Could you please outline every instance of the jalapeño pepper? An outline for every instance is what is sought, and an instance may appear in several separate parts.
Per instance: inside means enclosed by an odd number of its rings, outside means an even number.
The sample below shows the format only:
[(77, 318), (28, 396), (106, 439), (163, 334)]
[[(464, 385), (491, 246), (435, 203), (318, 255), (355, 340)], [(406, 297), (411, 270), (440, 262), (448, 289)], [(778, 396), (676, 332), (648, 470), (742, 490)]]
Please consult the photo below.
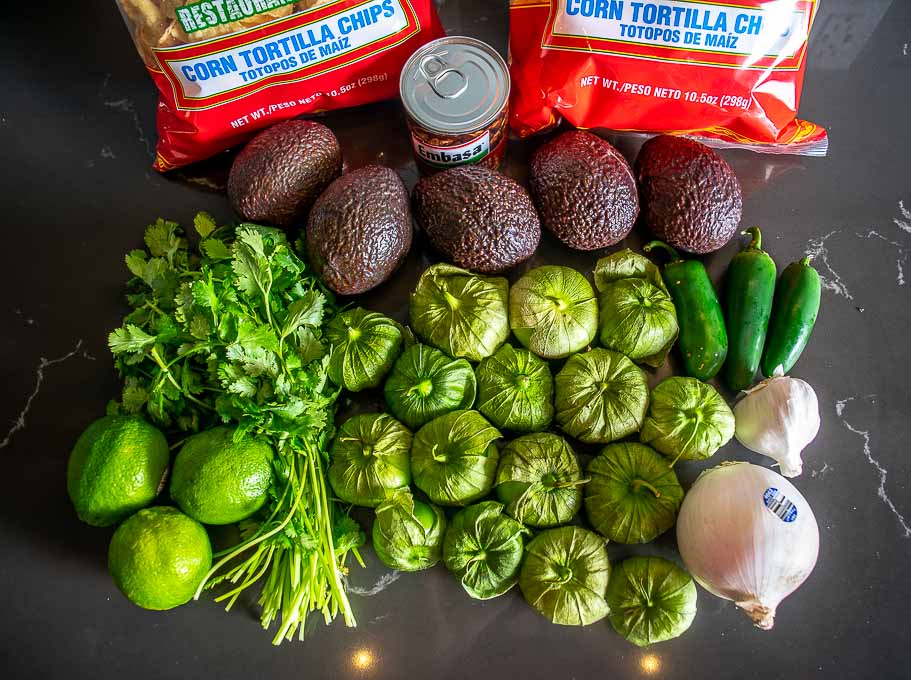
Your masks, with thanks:
[(781, 365), (785, 373), (789, 372), (800, 356), (808, 341), (814, 326), (820, 306), (821, 286), (819, 274), (809, 263), (810, 258), (806, 257), (801, 260), (791, 263), (783, 272), (776, 286), (770, 322), (760, 369), (765, 377), (771, 376), (777, 366)]
[(662, 277), (674, 303), (678, 317), (679, 333), (678, 343), (683, 360), (685, 374), (705, 381), (716, 375), (723, 363), (727, 354), (728, 343), (723, 316), (718, 298), (703, 264), (697, 260), (683, 260), (673, 248), (660, 241), (652, 241), (644, 246), (643, 250), (647, 253), (656, 248), (663, 250), (669, 254), (672, 260), (663, 267)]
[(722, 378), (729, 389), (737, 391), (750, 387), (759, 366), (769, 322), (775, 288), (776, 268), (774, 261), (761, 247), (761, 234), (758, 227), (752, 227), (743, 233), (751, 235), (752, 239), (749, 245), (732, 259), (726, 274), (724, 301), (725, 322), (729, 341), (729, 352), (722, 371)]

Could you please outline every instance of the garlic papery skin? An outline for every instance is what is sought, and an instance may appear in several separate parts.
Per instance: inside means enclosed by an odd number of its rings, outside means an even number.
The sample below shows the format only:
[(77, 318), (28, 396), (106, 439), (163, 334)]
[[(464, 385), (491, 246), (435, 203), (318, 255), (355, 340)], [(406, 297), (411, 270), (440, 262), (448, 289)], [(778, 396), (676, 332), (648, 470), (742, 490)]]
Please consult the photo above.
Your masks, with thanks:
[(735, 419), (735, 437), (746, 448), (774, 459), (779, 463), (781, 472), (786, 477), (800, 476), (802, 469), (801, 451), (816, 437), (820, 427), (819, 405), (815, 391), (806, 381), (785, 376), (780, 365), (771, 377), (751, 389), (733, 408)]
[(746, 611), (757, 627), (768, 630), (772, 628), (777, 607), (782, 600), (800, 586), (812, 572), (818, 558), (819, 536), (816, 519), (807, 501), (789, 481), (770, 469), (744, 462), (723, 464), (702, 473), (685, 496), (677, 521), (677, 540), (680, 553), (690, 573), (702, 587), (719, 597), (730, 600)]

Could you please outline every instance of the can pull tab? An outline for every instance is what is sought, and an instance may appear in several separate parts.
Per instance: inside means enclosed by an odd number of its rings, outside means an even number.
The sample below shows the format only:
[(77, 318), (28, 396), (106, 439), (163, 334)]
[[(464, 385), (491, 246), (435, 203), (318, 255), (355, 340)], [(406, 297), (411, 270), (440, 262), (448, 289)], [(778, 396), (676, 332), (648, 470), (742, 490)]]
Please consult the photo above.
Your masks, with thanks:
[(449, 99), (455, 99), (464, 93), (468, 87), (468, 77), (458, 69), (450, 67), (443, 58), (446, 52), (440, 53), (431, 53), (425, 56), (421, 60), (419, 68), (433, 91), (442, 98)]

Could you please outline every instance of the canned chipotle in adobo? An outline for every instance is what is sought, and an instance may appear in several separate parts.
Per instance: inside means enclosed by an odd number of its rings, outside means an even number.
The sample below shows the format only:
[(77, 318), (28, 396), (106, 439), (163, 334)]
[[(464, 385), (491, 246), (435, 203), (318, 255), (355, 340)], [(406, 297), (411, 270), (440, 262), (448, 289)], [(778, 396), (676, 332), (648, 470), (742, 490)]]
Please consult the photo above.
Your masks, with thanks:
[(432, 41), (416, 51), (404, 65), (400, 79), (400, 93), (408, 118), (414, 155), (422, 172), (433, 172), (464, 164), (480, 164), (496, 170), (503, 160), (507, 138), (507, 124), (510, 83), (508, 68), (501, 56), (489, 45), (470, 37), (452, 36)]

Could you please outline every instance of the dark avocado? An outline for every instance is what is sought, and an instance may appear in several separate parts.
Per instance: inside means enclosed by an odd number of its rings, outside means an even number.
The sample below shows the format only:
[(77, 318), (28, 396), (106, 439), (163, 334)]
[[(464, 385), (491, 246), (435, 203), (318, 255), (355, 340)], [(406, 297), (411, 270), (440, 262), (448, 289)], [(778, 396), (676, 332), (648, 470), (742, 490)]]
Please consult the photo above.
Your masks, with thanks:
[(453, 168), (422, 179), (415, 188), (412, 199), (415, 217), (434, 247), (456, 265), (481, 273), (497, 273), (506, 270), (531, 257), (540, 241), (540, 222), (531, 198), (522, 186), (510, 178), (481, 166), (473, 165)]
[(306, 120), (289, 120), (272, 126), (259, 133), (243, 148), (234, 161), (229, 175), (227, 189), (233, 209), (246, 220), (268, 223), (285, 228), (298, 225), (306, 219), (307, 212), (322, 191), (342, 172), (342, 157), (339, 142), (331, 130), (322, 124)]
[(709, 147), (689, 139), (674, 136), (662, 135), (648, 140), (641, 149), (635, 164), (643, 215), (646, 225), (656, 237), (679, 249), (700, 254), (715, 251), (727, 243), (737, 232), (742, 212), (742, 196), (740, 183), (729, 165)]
[(399, 266), (410, 249), (413, 229), (407, 189), (395, 171), (385, 167), (371, 165), (350, 172), (335, 180), (318, 198), (311, 209), (306, 230), (306, 249), (311, 264), (326, 285), (336, 293), (350, 295), (362, 293), (384, 282)]
[(610, 144), (596, 135), (582, 131), (568, 131), (556, 137), (539, 148), (532, 156), (529, 177), (532, 193), (544, 227), (567, 246), (580, 250), (593, 250), (614, 245), (626, 237), (633, 227), (639, 211), (639, 204), (634, 175), (625, 158)]

